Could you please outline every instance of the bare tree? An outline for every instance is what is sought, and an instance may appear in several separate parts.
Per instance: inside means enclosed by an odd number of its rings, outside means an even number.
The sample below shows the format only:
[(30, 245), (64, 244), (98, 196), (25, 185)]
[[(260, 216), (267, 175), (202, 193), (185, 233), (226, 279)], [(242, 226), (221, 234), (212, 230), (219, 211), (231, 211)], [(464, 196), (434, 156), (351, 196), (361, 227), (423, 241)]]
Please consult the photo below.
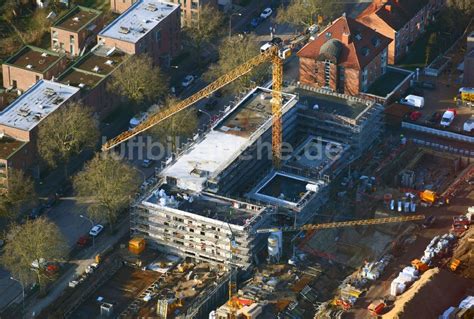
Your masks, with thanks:
[[(205, 79), (212, 80), (227, 73), (231, 70), (259, 54), (259, 49), (258, 42), (255, 36), (249, 36), (241, 37), (237, 35), (223, 40), (219, 48), (219, 59), (217, 63), (211, 66), (205, 75)], [(250, 72), (242, 76), (225, 87), (224, 90), (233, 93), (239, 92), (241, 90), (253, 86), (255, 82), (259, 83), (268, 75), (270, 69), (268, 64), (264, 64), (255, 68)]]
[(106, 220), (112, 228), (113, 228), (119, 213), (128, 206), (140, 183), (138, 172), (126, 162), (121, 160), (116, 159), (111, 155), (104, 153), (96, 155), (92, 160), (87, 163), (83, 171), (79, 172), (74, 178), (73, 183), (75, 191), (81, 201), (88, 204), (88, 210), (89, 216), (95, 221)]
[[(172, 116), (150, 129), (150, 133), (164, 142), (167, 138), (171, 145), (171, 149), (174, 153), (179, 145), (177, 141), (181, 139), (185, 140), (193, 135), (196, 131), (198, 127), (198, 120), (196, 112), (193, 108), (187, 108)], [(178, 100), (174, 98), (169, 98), (166, 102), (164, 108), (168, 108), (178, 103)], [(155, 110), (158, 112), (163, 110)]]
[(98, 122), (93, 116), (92, 110), (80, 103), (73, 102), (59, 109), (48, 117), (40, 127), (38, 135), (38, 148), (40, 156), (44, 159), (49, 166), (54, 168), (61, 164), (65, 164), (65, 173), (67, 177), (67, 167), (71, 158), (88, 149), (94, 149), (98, 142), (99, 138)]
[(8, 174), (8, 178), (7, 191), (0, 195), (0, 216), (11, 218), (13, 219), (19, 215), (23, 209), (29, 208), (37, 202), (37, 197), (34, 186), (33, 180), (22, 171), (14, 169), (9, 169)]
[(201, 59), (202, 48), (217, 36), (222, 29), (223, 24), (224, 20), (222, 15), (217, 9), (212, 6), (205, 5), (200, 9), (198, 19), (190, 25), (186, 26), (184, 29), (186, 37), (189, 38), (191, 43), (195, 49), (195, 55), (197, 59), (198, 63), (200, 63)]
[(286, 7), (281, 7), (278, 11), (276, 19), (277, 23), (287, 23), (299, 27), (308, 27), (314, 24), (322, 24), (319, 22), (328, 22), (341, 15), (343, 9), (341, 1), (313, 0), (294, 0)]
[(168, 82), (166, 78), (162, 73), (158, 66), (153, 66), (152, 59), (146, 55), (139, 55), (129, 59), (119, 68), (113, 72), (107, 89), (111, 92), (117, 93), (131, 102), (137, 105), (139, 105), (145, 102), (152, 102), (166, 95), (168, 88)]
[(48, 278), (48, 274), (46, 270), (46, 266), (48, 262), (53, 262), (62, 261), (66, 255), (67, 249), (66, 241), (57, 226), (46, 218), (42, 217), (34, 220), (28, 220), (23, 224), (13, 224), (10, 229), (7, 235), (7, 240), (1, 260), (2, 265), (11, 272), (12, 276), (16, 278), (24, 284), (36, 282), (43, 288), (44, 280)]

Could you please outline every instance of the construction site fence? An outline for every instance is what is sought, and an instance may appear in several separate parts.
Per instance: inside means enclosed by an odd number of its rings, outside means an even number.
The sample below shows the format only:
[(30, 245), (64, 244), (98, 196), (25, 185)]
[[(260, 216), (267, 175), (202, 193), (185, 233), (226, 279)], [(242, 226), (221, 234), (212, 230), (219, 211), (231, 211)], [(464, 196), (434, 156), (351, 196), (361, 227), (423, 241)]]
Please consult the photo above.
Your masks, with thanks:
[(474, 151), (461, 148), (454, 147), (450, 145), (442, 144), (438, 143), (415, 138), (412, 138), (411, 141), (416, 144), (428, 147), (442, 152), (453, 153), (453, 154), (465, 156), (470, 158), (474, 158)]
[(426, 126), (408, 122), (404, 121), (402, 123), (402, 128), (404, 128), (420, 132), (438, 136), (449, 139), (474, 144), (474, 136), (470, 136), (462, 134), (444, 130), (439, 129)]

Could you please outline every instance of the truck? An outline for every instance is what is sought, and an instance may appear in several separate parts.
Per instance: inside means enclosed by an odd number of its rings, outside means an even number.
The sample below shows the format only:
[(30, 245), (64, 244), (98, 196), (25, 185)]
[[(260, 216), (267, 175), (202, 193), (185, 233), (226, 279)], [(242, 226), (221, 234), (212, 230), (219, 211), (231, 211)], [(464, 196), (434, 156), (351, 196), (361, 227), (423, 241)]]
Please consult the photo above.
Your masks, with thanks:
[(462, 101), (465, 102), (474, 102), (474, 88), (468, 87), (461, 87), (459, 90), (459, 94)]
[(444, 112), (440, 122), (440, 125), (444, 127), (449, 127), (452, 123), (457, 113), (455, 109), (449, 109)]
[(470, 223), (470, 220), (464, 215), (458, 215), (460, 216), (455, 216), (453, 217), (452, 230), (456, 235), (460, 235), (466, 231), (469, 227)]
[(129, 128), (132, 129), (136, 127), (137, 126), (148, 117), (148, 113), (144, 112), (142, 112), (138, 114), (131, 119), (130, 118), (129, 124)]
[(414, 95), (407, 95), (406, 97), (400, 100), (400, 103), (405, 105), (412, 106), (418, 108), (423, 108), (424, 106), (424, 98), (420, 96)]
[(437, 201), (438, 197), (436, 193), (436, 192), (430, 190), (426, 190), (424, 191), (419, 193), (419, 197), (421, 201), (425, 202), (432, 205), (433, 204)]

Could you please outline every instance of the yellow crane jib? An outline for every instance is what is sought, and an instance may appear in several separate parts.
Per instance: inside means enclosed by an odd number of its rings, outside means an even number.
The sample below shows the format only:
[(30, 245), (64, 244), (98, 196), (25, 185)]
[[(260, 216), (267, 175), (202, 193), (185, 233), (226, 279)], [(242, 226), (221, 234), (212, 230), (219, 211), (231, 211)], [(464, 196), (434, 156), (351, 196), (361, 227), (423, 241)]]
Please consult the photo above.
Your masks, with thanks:
[(344, 227), (360, 226), (369, 225), (376, 225), (380, 224), (393, 223), (413, 221), (424, 220), (426, 215), (412, 215), (410, 216), (394, 217), (380, 218), (359, 220), (338, 222), (325, 223), (319, 224), (309, 224), (303, 225), (299, 227), (283, 227), (279, 228), (277, 227), (261, 229), (257, 229), (256, 233), (270, 233), (280, 231), (286, 232), (295, 231), (301, 231), (322, 229), (326, 229)]
[(168, 108), (160, 111), (150, 116), (136, 127), (122, 133), (103, 144), (102, 151), (107, 151), (158, 124), (162, 121), (187, 108), (193, 104), (206, 97), (242, 76), (250, 72), (257, 66), (266, 62), (273, 62), (273, 70), (272, 74), (273, 80), (272, 106), (273, 118), (272, 141), (273, 147), (274, 163), (279, 165), (281, 156), (281, 94), (283, 79), (283, 60), (291, 55), (291, 49), (284, 49), (280, 50), (278, 46), (273, 46), (263, 52), (235, 68), (226, 74), (220, 77), (204, 88), (191, 96)]

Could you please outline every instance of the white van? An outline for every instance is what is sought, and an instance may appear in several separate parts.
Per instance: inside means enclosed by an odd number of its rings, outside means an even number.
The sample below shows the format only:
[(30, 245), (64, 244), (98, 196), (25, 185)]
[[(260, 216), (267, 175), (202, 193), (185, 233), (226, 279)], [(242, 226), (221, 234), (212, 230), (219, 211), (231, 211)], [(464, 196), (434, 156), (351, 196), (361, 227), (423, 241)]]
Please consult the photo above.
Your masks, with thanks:
[(262, 53), (266, 51), (273, 46), (273, 43), (269, 42), (265, 43), (265, 44), (261, 46), (260, 51), (261, 53), (262, 51)]
[(400, 100), (400, 103), (403, 104), (410, 106), (412, 106), (418, 108), (423, 108), (424, 106), (424, 98), (419, 96), (413, 95), (407, 95), (405, 98)]

